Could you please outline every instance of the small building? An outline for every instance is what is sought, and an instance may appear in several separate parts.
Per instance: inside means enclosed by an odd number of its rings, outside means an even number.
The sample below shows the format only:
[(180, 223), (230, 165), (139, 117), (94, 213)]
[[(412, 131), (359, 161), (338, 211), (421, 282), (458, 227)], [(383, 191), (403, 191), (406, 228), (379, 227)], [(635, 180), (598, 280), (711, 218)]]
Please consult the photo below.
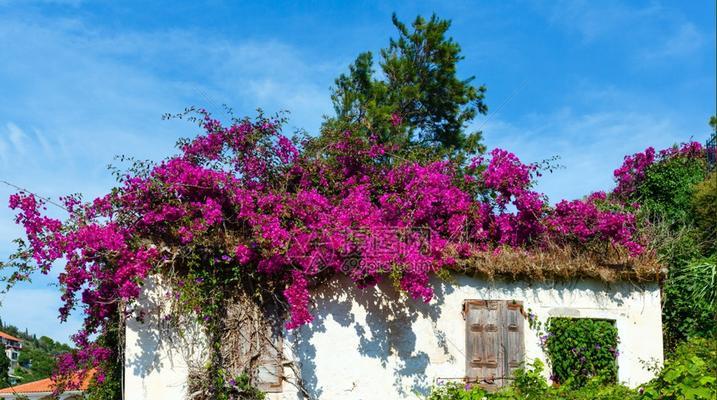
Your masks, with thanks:
[[(432, 286), (435, 296), (430, 303), (411, 300), (397, 294), (389, 283), (359, 290), (347, 279), (336, 279), (316, 288), (312, 296), (314, 321), (293, 331), (284, 331), (278, 343), (282, 351), (257, 374), (264, 380), (259, 387), (269, 393), (267, 399), (374, 399), (397, 400), (420, 398), (428, 393), (433, 385), (450, 380), (469, 382), (496, 387), (509, 384), (512, 371), (536, 359), (547, 360), (538, 329), (528, 319), (533, 318), (544, 322), (551, 318), (584, 318), (610, 321), (617, 328), (619, 343), (616, 351), (618, 381), (634, 388), (654, 377), (649, 366), (663, 362), (660, 278), (634, 280), (626, 276), (607, 279), (579, 276), (565, 279), (506, 277), (485, 278), (454, 273), (449, 279), (433, 279)], [(162, 331), (162, 291), (149, 285), (142, 300), (146, 313), (143, 321), (128, 320), (126, 335), (125, 398), (134, 400), (168, 398), (177, 399), (187, 398), (189, 372), (202, 356), (201, 340), (189, 343)], [(548, 367), (544, 376), (549, 380), (551, 372)]]
[(18, 367), (18, 361), (20, 353), (22, 349), (22, 344), (23, 340), (1, 331), (0, 332), (0, 342), (4, 347), (6, 355), (10, 361), (9, 373), (12, 373), (13, 370)]
[(13, 400), (17, 399), (28, 400), (80, 400), (85, 398), (84, 391), (88, 388), (92, 375), (90, 372), (85, 378), (78, 389), (65, 391), (58, 397), (53, 397), (53, 391), (56, 386), (55, 382), (50, 378), (40, 380), (26, 383), (2, 389), (0, 389), (0, 400)]

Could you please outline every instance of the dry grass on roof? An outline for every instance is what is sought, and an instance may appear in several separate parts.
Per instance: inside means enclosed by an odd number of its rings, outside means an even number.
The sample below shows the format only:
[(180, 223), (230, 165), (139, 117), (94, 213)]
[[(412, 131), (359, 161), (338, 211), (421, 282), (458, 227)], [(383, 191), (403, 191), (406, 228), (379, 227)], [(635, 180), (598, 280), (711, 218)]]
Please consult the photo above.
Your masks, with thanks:
[(469, 275), (476, 275), (489, 278), (504, 277), (527, 279), (539, 281), (550, 279), (592, 278), (605, 282), (613, 282), (622, 280), (643, 281), (660, 281), (664, 274), (663, 266), (658, 262), (654, 251), (649, 249), (639, 256), (633, 258), (623, 249), (608, 245), (601, 249), (580, 249), (570, 246), (549, 245), (541, 249), (530, 250), (510, 248), (502, 248), (494, 252), (486, 252), (458, 261), (458, 270)]

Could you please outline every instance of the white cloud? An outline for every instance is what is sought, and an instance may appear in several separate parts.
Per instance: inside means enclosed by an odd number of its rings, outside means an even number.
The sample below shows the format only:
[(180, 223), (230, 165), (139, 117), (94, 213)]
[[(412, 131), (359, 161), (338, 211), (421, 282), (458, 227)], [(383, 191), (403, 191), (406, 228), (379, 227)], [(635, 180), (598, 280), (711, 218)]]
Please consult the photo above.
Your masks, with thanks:
[(0, 165), (1, 165), (5, 168), (6, 168), (7, 160), (9, 155), (8, 153), (9, 147), (5, 142), (0, 136)]
[(663, 59), (672, 59), (693, 54), (702, 48), (707, 37), (678, 10), (665, 7), (653, 2), (643, 6), (633, 5), (629, 3), (611, 1), (607, 2), (569, 1), (550, 2), (548, 7), (541, 8), (551, 23), (564, 29), (570, 33), (577, 33), (587, 45), (601, 40), (614, 42), (619, 40), (620, 46), (628, 47), (633, 62), (642, 65), (647, 61), (653, 62)]
[(34, 128), (34, 134), (37, 141), (39, 147), (42, 151), (42, 154), (46, 157), (51, 159), (56, 158), (59, 154), (59, 156), (67, 158), (68, 155), (62, 143), (55, 143), (54, 145), (44, 136), (40, 130)]
[(262, 42), (248, 42), (235, 46), (221, 47), (213, 49), (214, 57), (225, 60), (214, 72), (213, 79), (228, 91), (237, 93), (243, 98), (249, 99), (269, 112), (288, 110), (291, 112), (291, 126), (304, 128), (313, 133), (318, 130), (322, 115), (330, 111), (331, 107), (328, 90), (333, 78), (343, 66), (336, 62), (310, 62), (294, 48), (275, 41)]
[(17, 158), (18, 156), (23, 157), (26, 153), (26, 147), (25, 143), (27, 139), (27, 135), (17, 125), (12, 122), (8, 122), (5, 126), (5, 129), (0, 130), (0, 162), (3, 167), (8, 168), (8, 160)]
[(6, 126), (8, 133), (8, 138), (14, 149), (19, 155), (24, 156), (26, 152), (25, 145), (24, 141), (28, 138), (23, 131), (16, 125), (10, 121)]
[[(196, 133), (194, 125), (179, 121), (160, 121), (162, 113), (180, 111), (187, 105), (205, 106), (218, 112), (222, 102), (235, 107), (237, 115), (252, 114), (257, 106), (271, 112), (287, 109), (293, 111), (291, 125), (315, 130), (320, 125), (321, 115), (329, 111), (328, 84), (339, 64), (313, 63), (294, 48), (276, 41), (255, 41), (235, 42), (190, 31), (128, 32), (117, 34), (86, 26), (81, 20), (65, 19), (19, 21), (0, 17), (0, 46), (9, 63), (0, 64), (0, 83), (13, 96), (1, 96), (0, 104), (0, 134), (0, 177), (17, 184), (47, 195), (56, 196), (69, 192), (82, 192), (96, 196), (113, 183), (105, 168), (118, 153), (156, 159), (173, 152), (176, 138)], [(7, 212), (0, 206), (0, 217), (8, 217)]]
[(687, 22), (676, 27), (667, 37), (661, 38), (656, 38), (655, 43), (655, 47), (644, 50), (642, 55), (647, 61), (662, 58), (670, 58), (686, 56), (695, 53), (703, 47), (704, 41), (704, 37), (697, 29), (694, 24)]
[(577, 32), (587, 42), (618, 34), (624, 34), (626, 28), (636, 29), (643, 25), (643, 21), (648, 21), (661, 14), (662, 10), (659, 6), (652, 4), (646, 7), (631, 7), (621, 2), (607, 2), (603, 1), (598, 3), (584, 0), (564, 0), (555, 2), (548, 2), (549, 6), (545, 8), (549, 21), (554, 24), (564, 28), (571, 32)]

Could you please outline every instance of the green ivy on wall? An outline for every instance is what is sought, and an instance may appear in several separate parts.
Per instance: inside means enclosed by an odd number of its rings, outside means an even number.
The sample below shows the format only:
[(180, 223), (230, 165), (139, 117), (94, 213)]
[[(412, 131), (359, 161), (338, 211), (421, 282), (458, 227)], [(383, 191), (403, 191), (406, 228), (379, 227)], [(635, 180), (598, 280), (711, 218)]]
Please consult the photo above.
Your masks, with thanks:
[(618, 354), (617, 345), (619, 341), (616, 327), (613, 322), (605, 320), (562, 318), (550, 318), (546, 325), (545, 349), (552, 367), (552, 380), (557, 383), (580, 387), (586, 384), (591, 377), (601, 377), (607, 383), (613, 383), (617, 381), (617, 358)]

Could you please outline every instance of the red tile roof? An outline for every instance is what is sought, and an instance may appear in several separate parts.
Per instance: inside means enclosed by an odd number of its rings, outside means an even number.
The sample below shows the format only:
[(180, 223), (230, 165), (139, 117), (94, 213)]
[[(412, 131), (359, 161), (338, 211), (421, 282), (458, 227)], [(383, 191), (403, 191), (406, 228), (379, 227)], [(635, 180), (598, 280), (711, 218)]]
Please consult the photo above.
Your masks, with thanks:
[(0, 338), (4, 338), (10, 340), (22, 342), (23, 340), (8, 334), (4, 332), (0, 331)]
[[(40, 380), (26, 383), (11, 387), (0, 389), (0, 395), (7, 394), (17, 394), (40, 393), (50, 393), (55, 389), (56, 385), (52, 378), (48, 378)], [(87, 373), (78, 390), (82, 390), (83, 391), (87, 389), (95, 371), (91, 371)]]

